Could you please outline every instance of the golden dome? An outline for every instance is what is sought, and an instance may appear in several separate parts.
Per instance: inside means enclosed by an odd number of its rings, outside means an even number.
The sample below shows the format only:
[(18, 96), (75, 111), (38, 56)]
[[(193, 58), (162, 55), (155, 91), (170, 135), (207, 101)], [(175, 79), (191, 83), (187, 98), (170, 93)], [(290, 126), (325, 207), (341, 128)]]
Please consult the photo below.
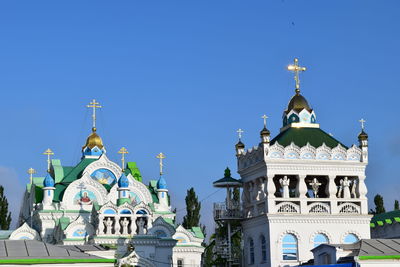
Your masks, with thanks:
[(299, 112), (304, 109), (305, 109), (311, 112), (312, 110), (309, 105), (306, 99), (301, 95), (299, 90), (297, 88), (296, 93), (291, 99), (288, 105), (287, 112), (288, 112), (291, 110), (296, 110), (294, 111)]
[(96, 128), (92, 128), (92, 132), (88, 137), (86, 143), (83, 147), (84, 150), (87, 146), (88, 147), (91, 149), (95, 147), (96, 145), (99, 149), (103, 149), (103, 144), (102, 140), (100, 136), (96, 134)]

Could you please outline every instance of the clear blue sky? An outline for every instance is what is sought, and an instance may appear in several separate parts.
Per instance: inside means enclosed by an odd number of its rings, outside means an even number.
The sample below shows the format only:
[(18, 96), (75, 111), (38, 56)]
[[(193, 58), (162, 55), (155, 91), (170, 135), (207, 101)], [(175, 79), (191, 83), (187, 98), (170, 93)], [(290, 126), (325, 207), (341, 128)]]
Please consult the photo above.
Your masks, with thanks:
[[(0, 183), (5, 185), (14, 213), (18, 213), (17, 205), (22, 197), (23, 184), (29, 180), (25, 170), (33, 166), (44, 176), (46, 162), (42, 152), (50, 146), (64, 165), (73, 165), (79, 161), (81, 147), (90, 131), (90, 113), (84, 106), (94, 97), (105, 107), (99, 113), (98, 132), (102, 137), (110, 158), (119, 162), (118, 149), (122, 146), (129, 148), (129, 161), (137, 161), (146, 182), (157, 177), (158, 167), (155, 155), (161, 151), (166, 154), (166, 177), (172, 196), (172, 203), (179, 209), (184, 207), (184, 197), (188, 188), (194, 186), (201, 199), (214, 192), (211, 182), (223, 176), (224, 167), (229, 166), (237, 178), (234, 145), (237, 141), (236, 128), (245, 129), (243, 141), (248, 147), (258, 144), (262, 123), (261, 114), (269, 115), (269, 128), (275, 136), (281, 126), (281, 114), (294, 92), (293, 77), (285, 68), (296, 57), (309, 69), (302, 76), (302, 92), (315, 110), (322, 128), (347, 145), (356, 144), (361, 116), (367, 120), (367, 131), (370, 137), (370, 162), (367, 173), (367, 183), (370, 199), (378, 192), (384, 195), (387, 209), (392, 209), (394, 198), (400, 199), (400, 139), (398, 118), (400, 43), (399, 1), (260, 1), (211, 0), (193, 1), (130, 1), (1, 1), (0, 6)], [(210, 228), (212, 201), (223, 201), (224, 193), (219, 192), (203, 202), (203, 222)]]

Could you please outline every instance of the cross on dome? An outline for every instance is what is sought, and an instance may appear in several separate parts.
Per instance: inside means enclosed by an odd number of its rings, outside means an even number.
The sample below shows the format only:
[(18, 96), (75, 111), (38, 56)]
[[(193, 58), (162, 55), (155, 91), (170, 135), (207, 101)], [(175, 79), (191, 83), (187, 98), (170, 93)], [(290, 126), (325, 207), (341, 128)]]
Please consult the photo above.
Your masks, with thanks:
[(293, 71), (295, 75), (294, 77), (296, 89), (296, 93), (299, 93), (300, 91), (300, 85), (299, 72), (306, 71), (306, 67), (299, 66), (297, 57), (294, 60), (294, 64), (292, 65), (290, 65), (286, 68), (290, 71)]
[(239, 138), (240, 141), (242, 137), (242, 133), (244, 133), (244, 131), (243, 130), (239, 128), (237, 131)]
[(264, 114), (261, 118), (264, 120), (264, 126), (266, 129), (266, 127), (268, 116)]
[(163, 173), (163, 165), (164, 167), (163, 163), (163, 159), (167, 158), (166, 157), (161, 151), (156, 157), (157, 158), (160, 160), (159, 167), (160, 165), (160, 175), (164, 174)]
[(98, 105), (101, 103), (97, 102), (94, 98), (87, 106), (88, 108), (92, 108), (93, 110), (92, 116), (93, 122), (93, 131), (97, 130), (96, 129), (96, 108), (102, 108), (102, 106)]
[(47, 155), (47, 171), (50, 172), (50, 165), (51, 161), (50, 159), (53, 154), (54, 156), (54, 152), (49, 148), (44, 152), (42, 153), (45, 155)]
[(27, 171), (27, 172), (30, 176), (30, 184), (32, 184), (33, 178), (33, 174), (37, 173), (36, 172), (36, 170), (32, 168), (29, 168)]
[(125, 147), (123, 147), (117, 152), (120, 154), (122, 154), (121, 160), (122, 168), (121, 166), (122, 170), (123, 171), (124, 171), (125, 165), (125, 154), (128, 154), (129, 153)]
[(362, 119), (360, 119), (359, 122), (361, 123), (361, 127), (364, 132), (366, 120)]

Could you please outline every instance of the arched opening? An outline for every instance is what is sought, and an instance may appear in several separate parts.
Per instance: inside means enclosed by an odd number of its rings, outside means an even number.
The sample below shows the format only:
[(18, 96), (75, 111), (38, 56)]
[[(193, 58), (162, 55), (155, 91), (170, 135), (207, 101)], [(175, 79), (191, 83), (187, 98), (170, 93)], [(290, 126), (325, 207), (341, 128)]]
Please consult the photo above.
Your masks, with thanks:
[(351, 233), (349, 234), (345, 237), (344, 242), (346, 244), (351, 244), (355, 243), (359, 241), (358, 237), (354, 234)]
[(298, 244), (296, 236), (295, 236), (292, 234), (287, 234), (283, 237), (282, 242), (282, 259), (285, 260), (297, 260), (298, 254)]
[(315, 235), (313, 242), (314, 242), (314, 247), (316, 247), (322, 244), (328, 244), (329, 242), (328, 237), (324, 234), (318, 233), (320, 234)]

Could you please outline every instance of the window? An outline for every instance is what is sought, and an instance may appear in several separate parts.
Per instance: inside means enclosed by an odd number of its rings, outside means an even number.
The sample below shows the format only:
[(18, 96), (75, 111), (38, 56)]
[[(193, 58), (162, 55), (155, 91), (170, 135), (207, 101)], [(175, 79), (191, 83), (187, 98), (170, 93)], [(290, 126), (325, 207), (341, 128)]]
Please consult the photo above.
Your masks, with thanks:
[(249, 241), (249, 264), (254, 264), (255, 260), (254, 249), (254, 242), (252, 238), (250, 238)]
[(322, 244), (328, 244), (329, 242), (327, 236), (324, 234), (317, 234), (314, 238), (313, 243), (314, 241), (314, 247), (316, 247)]
[(345, 237), (344, 242), (346, 244), (350, 244), (355, 243), (360, 240), (358, 238), (356, 235), (352, 234), (349, 234)]
[(297, 260), (298, 249), (297, 245), (297, 238), (292, 234), (287, 234), (283, 237), (282, 242), (282, 256), (283, 260)]
[(261, 260), (262, 262), (266, 262), (267, 257), (267, 253), (266, 240), (264, 235), (261, 235), (260, 242), (261, 240)]
[(184, 266), (183, 259), (178, 259), (177, 262), (177, 267), (183, 267)]

